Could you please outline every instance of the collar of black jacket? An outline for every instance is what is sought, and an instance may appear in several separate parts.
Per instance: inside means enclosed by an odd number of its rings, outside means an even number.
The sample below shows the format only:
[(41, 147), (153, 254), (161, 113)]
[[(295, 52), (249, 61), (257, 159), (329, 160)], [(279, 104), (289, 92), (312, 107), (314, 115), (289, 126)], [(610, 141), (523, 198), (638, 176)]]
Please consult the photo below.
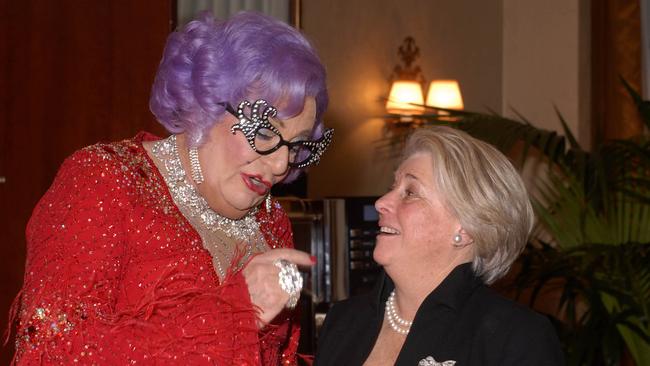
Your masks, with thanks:
[[(452, 310), (458, 310), (478, 285), (482, 285), (482, 280), (474, 273), (471, 263), (465, 263), (455, 267), (443, 281), (425, 298), (418, 311), (440, 305), (447, 307)], [(395, 287), (389, 276), (383, 272), (375, 287), (374, 306), (376, 310), (383, 314), (384, 305), (390, 293)]]

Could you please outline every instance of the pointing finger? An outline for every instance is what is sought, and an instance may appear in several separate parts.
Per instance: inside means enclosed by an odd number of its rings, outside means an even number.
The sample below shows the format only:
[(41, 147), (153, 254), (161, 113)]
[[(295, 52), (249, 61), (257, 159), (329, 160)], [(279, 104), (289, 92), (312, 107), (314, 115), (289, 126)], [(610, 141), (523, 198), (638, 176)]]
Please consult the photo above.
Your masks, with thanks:
[(296, 265), (308, 267), (309, 266), (313, 266), (314, 262), (313, 263), (312, 258), (308, 253), (294, 249), (281, 248), (279, 249), (274, 249), (270, 251), (265, 253), (268, 257), (269, 260), (274, 261), (278, 259), (284, 259), (296, 264)]

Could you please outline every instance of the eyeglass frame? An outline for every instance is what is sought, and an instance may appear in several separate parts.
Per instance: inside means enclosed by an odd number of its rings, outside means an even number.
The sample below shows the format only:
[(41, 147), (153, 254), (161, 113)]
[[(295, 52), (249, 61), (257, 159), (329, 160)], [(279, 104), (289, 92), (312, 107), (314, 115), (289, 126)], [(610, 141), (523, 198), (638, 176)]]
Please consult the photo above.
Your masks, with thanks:
[[(293, 147), (298, 146), (305, 147), (309, 150), (310, 154), (305, 161), (298, 163), (289, 161), (288, 165), (293, 168), (297, 168), (301, 169), (311, 165), (317, 165), (331, 142), (334, 130), (331, 128), (327, 128), (319, 139), (315, 140), (306, 140), (291, 142), (284, 139), (278, 129), (270, 123), (269, 118), (274, 118), (277, 114), (277, 109), (263, 99), (258, 99), (252, 104), (247, 100), (240, 101), (236, 112), (229, 103), (222, 103), (228, 113), (234, 116), (239, 121), (229, 129), (233, 135), (239, 130), (243, 133), (250, 147), (256, 152), (261, 155), (269, 155), (286, 145), (290, 152)], [(278, 136), (280, 140), (275, 146), (268, 150), (258, 150), (255, 143), (255, 139), (258, 134), (259, 130), (264, 128), (269, 130)], [(244, 112), (246, 106), (252, 110), (249, 117)], [(263, 107), (263, 113), (259, 113)]]

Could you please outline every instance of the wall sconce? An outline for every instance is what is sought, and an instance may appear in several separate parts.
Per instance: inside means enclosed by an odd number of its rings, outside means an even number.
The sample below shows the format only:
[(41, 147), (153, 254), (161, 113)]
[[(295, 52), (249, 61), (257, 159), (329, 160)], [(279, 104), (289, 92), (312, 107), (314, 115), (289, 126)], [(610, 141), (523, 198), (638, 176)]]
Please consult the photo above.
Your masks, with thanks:
[[(429, 89), (427, 94), (426, 105), (429, 106), (448, 109), (461, 110), (464, 108), (463, 102), (458, 82), (455, 80), (433, 80), (430, 84)], [(437, 111), (441, 114), (449, 114), (445, 111)]]
[[(437, 108), (462, 110), (464, 106), (458, 82), (454, 80), (434, 80), (430, 83), (425, 104), (423, 96), (422, 87), (424, 80), (420, 67), (413, 64), (419, 56), (419, 50), (412, 37), (407, 37), (397, 51), (404, 66), (396, 65), (391, 76), (391, 88), (386, 104), (386, 110), (390, 114), (389, 119), (396, 122), (421, 123), (425, 117), (421, 116), (426, 110), (425, 105)], [(435, 110), (434, 114), (443, 115), (449, 115), (447, 111)]]
[(413, 114), (420, 114), (424, 112), (424, 107), (422, 107), (424, 101), (421, 84), (417, 81), (401, 80), (397, 80), (393, 82), (386, 105), (387, 111), (392, 114), (402, 114), (406, 115)]
[(396, 65), (391, 76), (392, 86), (386, 104), (386, 109), (389, 114), (399, 115), (399, 120), (408, 122), (412, 121), (412, 116), (424, 113), (424, 99), (422, 89), (422, 85), (424, 82), (420, 67), (413, 63), (419, 56), (419, 49), (416, 45), (413, 37), (407, 37), (399, 48), (398, 53), (403, 65)]

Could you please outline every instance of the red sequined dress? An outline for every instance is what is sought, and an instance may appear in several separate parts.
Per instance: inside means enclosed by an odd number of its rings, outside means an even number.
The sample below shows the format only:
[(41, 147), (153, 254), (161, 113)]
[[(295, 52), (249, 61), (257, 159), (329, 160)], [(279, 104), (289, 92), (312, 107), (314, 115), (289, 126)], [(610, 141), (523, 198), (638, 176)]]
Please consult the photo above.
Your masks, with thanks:
[[(175, 205), (163, 178), (142, 146), (142, 142), (158, 138), (142, 132), (134, 138), (115, 143), (94, 145), (78, 151), (64, 162), (53, 184), (35, 208), (27, 228), (27, 257), (25, 277), (18, 308), (18, 318), (16, 364), (149, 365), (262, 365), (295, 364), (299, 330), (296, 316), (287, 312), (281, 313), (272, 324), (260, 331), (256, 324), (257, 316), (241, 271), (231, 271), (221, 283), (214, 269), (210, 253), (202, 247), (201, 238)], [(289, 220), (276, 202), (270, 213), (261, 208), (255, 217), (269, 247), (293, 247), (293, 241)]]

